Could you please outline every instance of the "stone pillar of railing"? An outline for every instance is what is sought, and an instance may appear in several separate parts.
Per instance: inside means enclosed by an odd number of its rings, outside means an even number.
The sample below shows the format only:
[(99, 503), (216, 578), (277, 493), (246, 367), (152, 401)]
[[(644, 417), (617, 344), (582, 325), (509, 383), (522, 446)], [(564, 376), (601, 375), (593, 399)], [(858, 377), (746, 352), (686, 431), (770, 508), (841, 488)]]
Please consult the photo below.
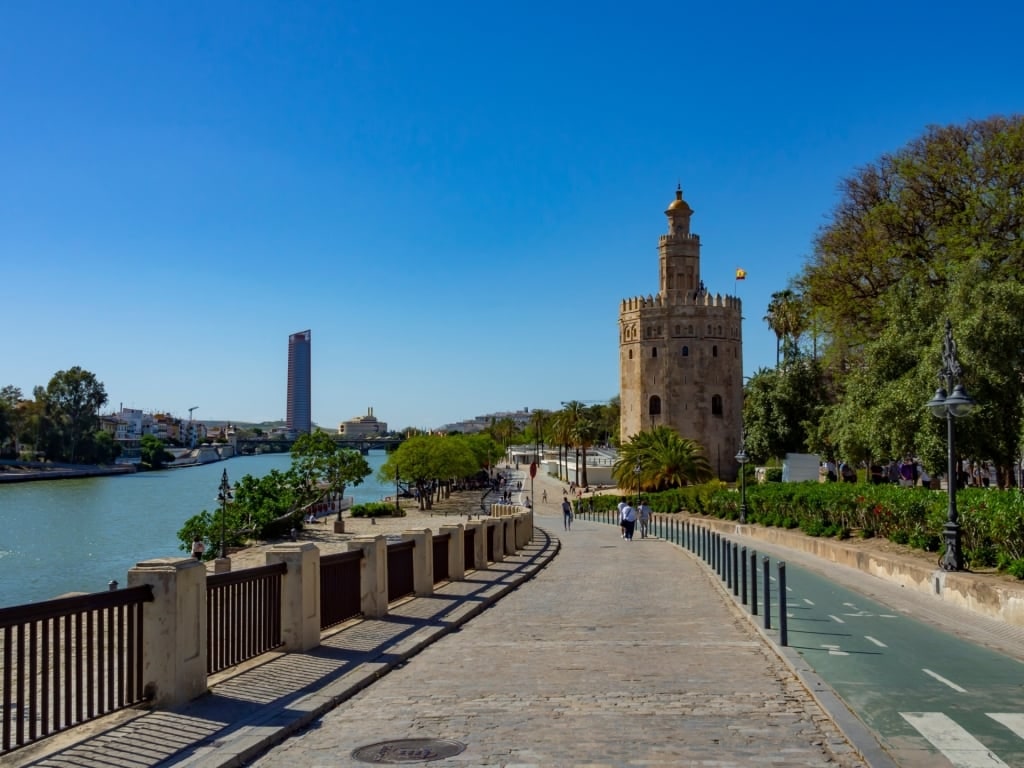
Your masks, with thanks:
[(503, 533), (504, 547), (504, 554), (507, 556), (515, 555), (517, 550), (516, 533), (516, 525), (518, 518), (518, 514), (508, 515), (504, 520), (504, 529)]
[(281, 608), (281, 637), (286, 651), (307, 651), (320, 645), (320, 573), (319, 568), (320, 550), (311, 542), (274, 544), (264, 555), (268, 565), (283, 562), (288, 566), (282, 581)]
[(514, 517), (515, 541), (517, 550), (523, 549), (526, 545), (528, 541), (525, 536), (525, 532), (528, 524), (528, 510), (524, 510)]
[(493, 562), (501, 562), (504, 558), (504, 545), (503, 522), (504, 518), (492, 518), (485, 521), (487, 535), (491, 543), (491, 547), (493, 558)]
[(184, 704), (207, 691), (207, 594), (205, 565), (193, 558), (159, 558), (141, 562), (127, 572), (127, 587), (151, 585), (154, 600), (143, 604), (143, 666), (142, 677), (144, 688), (154, 707), (166, 709)]
[(348, 542), (348, 551), (361, 550), (363, 554), (360, 573), (360, 601), (362, 614), (367, 618), (379, 618), (387, 615), (388, 603), (387, 560), (387, 548), (385, 535), (356, 537)]
[(433, 535), (430, 529), (405, 530), (402, 534), (402, 541), (413, 541), (415, 545), (413, 549), (413, 588), (415, 596), (429, 596), (433, 594), (433, 577), (434, 573), (433, 558)]
[(465, 542), (463, 525), (442, 525), (439, 530), (439, 534), (449, 534), (448, 557), (448, 569), (449, 579), (453, 581), (460, 581), (465, 579)]
[(475, 569), (480, 570), (486, 570), (487, 566), (487, 542), (486, 538), (489, 534), (489, 530), (486, 524), (485, 520), (472, 521), (465, 524), (466, 531), (473, 530), (474, 532), (473, 541)]

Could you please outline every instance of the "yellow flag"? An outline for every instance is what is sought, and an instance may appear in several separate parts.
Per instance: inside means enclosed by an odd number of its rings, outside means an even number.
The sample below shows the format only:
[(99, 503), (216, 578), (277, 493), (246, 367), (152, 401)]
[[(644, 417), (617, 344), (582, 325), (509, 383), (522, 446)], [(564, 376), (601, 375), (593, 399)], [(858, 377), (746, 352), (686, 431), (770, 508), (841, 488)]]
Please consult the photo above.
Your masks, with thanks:
[(746, 277), (746, 270), (741, 268), (737, 268), (735, 274), (735, 280), (744, 280)]

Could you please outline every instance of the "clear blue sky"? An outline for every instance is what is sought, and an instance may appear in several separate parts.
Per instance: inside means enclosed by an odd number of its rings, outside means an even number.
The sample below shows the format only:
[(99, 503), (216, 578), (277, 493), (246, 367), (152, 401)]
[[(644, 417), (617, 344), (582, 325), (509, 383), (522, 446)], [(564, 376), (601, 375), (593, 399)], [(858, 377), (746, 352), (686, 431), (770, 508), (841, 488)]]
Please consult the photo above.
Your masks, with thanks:
[[(559, 407), (561, 400), (606, 400), (618, 393), (618, 310), (621, 299), (658, 290), (657, 240), (667, 227), (663, 211), (681, 182), (703, 245), (702, 277), (711, 292), (739, 294), (744, 302), (744, 373), (775, 364), (775, 340), (762, 320), (771, 294), (798, 273), (836, 201), (839, 181), (936, 125), (1019, 112), (1024, 104), (1021, 4), (1010, 2), (713, 3), (525, 2), (247, 2), (0, 2), (0, 381), (29, 393), (59, 370), (82, 365), (103, 381), (111, 404), (206, 418), (256, 421), (284, 418), (288, 334), (312, 328), (314, 422), (331, 427), (370, 408), (392, 427), (431, 427), (494, 410)], [(746, 282), (733, 282), (737, 266), (748, 271)]]

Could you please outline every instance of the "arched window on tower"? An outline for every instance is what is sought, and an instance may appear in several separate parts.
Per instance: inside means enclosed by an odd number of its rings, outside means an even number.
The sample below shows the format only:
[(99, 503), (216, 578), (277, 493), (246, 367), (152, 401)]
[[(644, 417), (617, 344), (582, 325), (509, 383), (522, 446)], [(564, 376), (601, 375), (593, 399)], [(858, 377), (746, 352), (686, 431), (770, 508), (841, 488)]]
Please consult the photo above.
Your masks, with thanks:
[(684, 358), (689, 356), (689, 347), (685, 345), (684, 345), (681, 350), (681, 354)]
[(711, 406), (712, 415), (721, 417), (723, 414), (723, 401), (721, 396), (716, 394), (712, 398)]
[(718, 354), (718, 346), (713, 344), (712, 349), (712, 356), (717, 358)]
[(649, 416), (657, 416), (661, 414), (661, 405), (660, 396), (654, 395), (649, 398)]
[(652, 347), (652, 358), (656, 358), (657, 356), (657, 349), (656, 347)]
[(633, 359), (633, 351), (631, 348), (628, 352), (628, 359)]

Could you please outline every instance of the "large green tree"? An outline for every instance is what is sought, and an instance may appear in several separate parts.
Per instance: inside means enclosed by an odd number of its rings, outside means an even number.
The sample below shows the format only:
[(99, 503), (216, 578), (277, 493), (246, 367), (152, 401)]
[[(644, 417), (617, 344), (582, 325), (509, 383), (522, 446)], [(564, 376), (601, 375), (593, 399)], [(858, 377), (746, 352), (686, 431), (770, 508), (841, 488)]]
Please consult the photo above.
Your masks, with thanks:
[[(303, 508), (335, 496), (342, 497), (347, 487), (360, 485), (372, 472), (366, 460), (358, 451), (341, 447), (328, 433), (320, 429), (301, 435), (293, 444), (291, 454), (296, 480), (296, 489), (299, 506)], [(339, 506), (339, 519), (341, 514)]]
[(107, 395), (103, 385), (94, 374), (76, 366), (64, 371), (59, 371), (52, 377), (45, 390), (45, 402), (48, 415), (60, 432), (61, 459), (74, 463), (79, 457), (79, 446), (84, 436), (92, 436), (99, 429), (99, 410), (107, 401)]
[(381, 482), (394, 481), (397, 477), (417, 487), (420, 509), (431, 509), (433, 501), (433, 491), (454, 478), (461, 479), (470, 477), (481, 468), (478, 458), (466, 437), (459, 435), (418, 435), (407, 439), (392, 453), (378, 471), (377, 477)]
[(823, 420), (850, 449), (885, 457), (909, 450), (922, 456), (933, 474), (944, 469), (945, 424), (927, 414), (922, 406), (936, 387), (945, 319), (951, 319), (963, 369), (963, 382), (980, 407), (973, 415), (958, 422), (957, 445), (965, 456), (997, 463), (1001, 484), (1009, 484), (1019, 448), (1024, 404), (1024, 341), (1020, 330), (1024, 299), (1020, 279), (1024, 266), (1024, 116), (990, 118), (954, 126), (932, 127), (905, 147), (862, 168), (841, 185), (841, 197), (830, 222), (816, 238), (813, 256), (798, 282), (829, 343), (826, 352), (831, 380), (836, 381), (836, 403)]

